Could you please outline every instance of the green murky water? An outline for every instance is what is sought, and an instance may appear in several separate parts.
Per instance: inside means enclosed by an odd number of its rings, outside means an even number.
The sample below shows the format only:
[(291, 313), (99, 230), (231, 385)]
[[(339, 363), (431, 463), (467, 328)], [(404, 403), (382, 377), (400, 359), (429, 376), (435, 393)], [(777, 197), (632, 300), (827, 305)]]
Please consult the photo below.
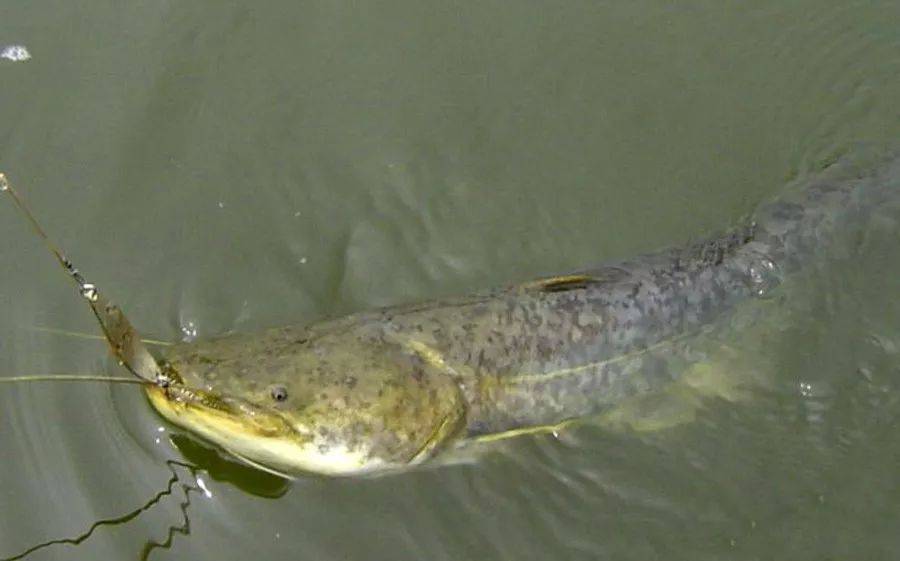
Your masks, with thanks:
[[(900, 5), (895, 2), (640, 2), (626, 3), (444, 2), (127, 2), (7, 2), (0, 6), (0, 46), (24, 45), (33, 58), (23, 62), (0, 59), (0, 166), (27, 195), (33, 207), (88, 277), (121, 303), (144, 333), (171, 340), (299, 322), (383, 304), (435, 297), (565, 270), (688, 240), (727, 227), (794, 178), (858, 141), (895, 142), (900, 134)], [(562, 435), (523, 438), (498, 447), (476, 462), (367, 480), (304, 479), (288, 484), (233, 463), (162, 424), (132, 386), (41, 384), (0, 386), (0, 559), (53, 540), (74, 540), (39, 548), (26, 559), (542, 559), (791, 560), (897, 559), (900, 551), (900, 212), (885, 212), (857, 237), (862, 241), (800, 279), (763, 343), (728, 342), (768, 382), (744, 403), (711, 400), (693, 423), (653, 434), (614, 434), (589, 425)], [(96, 333), (90, 313), (8, 203), (0, 204), (0, 375), (112, 371), (102, 344), (35, 331), (40, 326)]]

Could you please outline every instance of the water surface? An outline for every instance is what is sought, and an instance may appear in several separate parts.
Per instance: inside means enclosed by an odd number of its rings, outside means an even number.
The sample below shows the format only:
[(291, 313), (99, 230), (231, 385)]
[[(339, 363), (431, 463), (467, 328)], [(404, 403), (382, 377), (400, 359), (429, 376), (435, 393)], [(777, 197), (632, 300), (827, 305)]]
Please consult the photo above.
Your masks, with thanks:
[[(143, 333), (169, 340), (251, 330), (514, 282), (688, 241), (730, 226), (793, 178), (804, 176), (858, 142), (889, 143), (900, 139), (900, 6), (894, 1), (638, 2), (571, 2), (551, 7), (547, 2), (265, 2), (5, 2), (0, 8), (0, 46), (25, 45), (31, 60), (0, 60), (0, 164), (84, 273), (123, 306)], [(41, 384), (0, 386), (0, 559), (52, 540), (80, 538), (96, 522), (110, 519), (77, 545), (61, 543), (39, 549), (26, 559), (664, 559), (894, 559), (900, 546), (900, 286), (899, 211), (886, 211), (830, 258), (759, 309), (780, 311), (769, 327), (744, 340), (736, 326), (722, 337), (750, 378), (766, 380), (747, 402), (709, 401), (693, 423), (648, 434), (614, 433), (595, 426), (505, 443), (476, 462), (374, 479), (304, 479), (288, 484), (234, 464), (161, 422), (132, 386)], [(0, 374), (113, 372), (101, 343), (34, 332), (36, 325), (97, 333), (88, 310), (9, 204), (0, 204)]]

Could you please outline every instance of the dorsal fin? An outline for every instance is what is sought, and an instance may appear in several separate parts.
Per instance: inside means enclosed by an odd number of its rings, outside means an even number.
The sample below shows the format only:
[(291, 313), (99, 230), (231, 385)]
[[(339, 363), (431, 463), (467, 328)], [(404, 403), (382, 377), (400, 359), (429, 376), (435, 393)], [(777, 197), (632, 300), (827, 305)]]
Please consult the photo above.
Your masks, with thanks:
[(528, 291), (538, 291), (551, 293), (582, 289), (592, 284), (603, 282), (602, 279), (597, 279), (592, 276), (583, 274), (573, 274), (546, 278), (533, 281), (521, 285), (522, 289)]
[(548, 293), (553, 293), (584, 289), (590, 286), (612, 283), (629, 275), (626, 270), (616, 267), (611, 266), (576, 274), (556, 276), (540, 279), (522, 284), (519, 288), (526, 291), (536, 291)]

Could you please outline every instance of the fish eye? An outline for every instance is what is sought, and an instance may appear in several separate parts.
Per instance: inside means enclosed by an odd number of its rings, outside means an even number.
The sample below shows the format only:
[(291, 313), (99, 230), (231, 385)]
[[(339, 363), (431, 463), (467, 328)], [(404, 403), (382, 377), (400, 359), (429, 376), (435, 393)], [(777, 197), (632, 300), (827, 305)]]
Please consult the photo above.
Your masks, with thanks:
[(278, 402), (282, 402), (286, 400), (288, 396), (287, 389), (282, 385), (276, 385), (271, 387), (270, 391), (270, 395), (274, 400)]

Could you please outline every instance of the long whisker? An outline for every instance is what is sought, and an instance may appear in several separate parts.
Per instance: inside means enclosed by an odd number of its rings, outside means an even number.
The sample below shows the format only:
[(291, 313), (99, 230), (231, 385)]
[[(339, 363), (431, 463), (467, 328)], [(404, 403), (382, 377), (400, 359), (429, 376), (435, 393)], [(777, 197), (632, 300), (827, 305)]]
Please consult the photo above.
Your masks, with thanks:
[(90, 375), (70, 375), (62, 374), (58, 375), (50, 374), (42, 374), (38, 375), (15, 376), (9, 377), (0, 377), (0, 383), (44, 381), (57, 381), (70, 382), (79, 381), (136, 384), (149, 384), (149, 382), (133, 378)]
[[(80, 332), (41, 326), (35, 326), (28, 329), (35, 331), (46, 333), (66, 336), (78, 338), (106, 341), (105, 336)], [(170, 346), (174, 344), (166, 341), (142, 338), (141, 341), (145, 344), (157, 346)]]

